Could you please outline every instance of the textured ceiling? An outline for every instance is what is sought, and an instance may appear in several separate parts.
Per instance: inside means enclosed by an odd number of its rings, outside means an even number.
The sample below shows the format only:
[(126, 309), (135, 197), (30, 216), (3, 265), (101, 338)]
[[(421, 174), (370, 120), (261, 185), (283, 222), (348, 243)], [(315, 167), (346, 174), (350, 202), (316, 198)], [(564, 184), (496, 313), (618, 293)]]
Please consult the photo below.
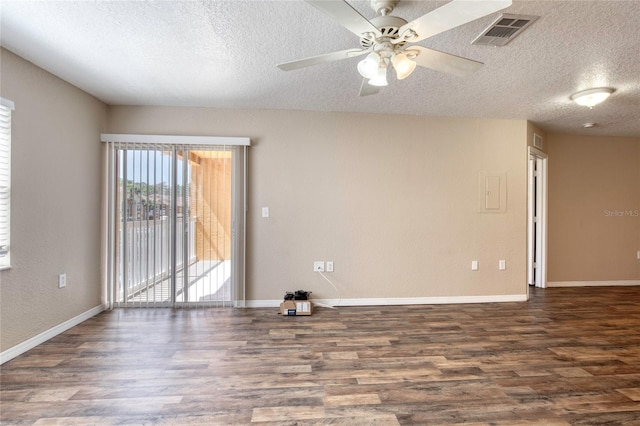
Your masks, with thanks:
[[(279, 70), (275, 64), (359, 46), (357, 37), (302, 0), (282, 1), (19, 1), (1, 0), (0, 5), (1, 45), (111, 105), (162, 105), (362, 112), (419, 115), (527, 119), (552, 132), (640, 137), (640, 1), (517, 1), (503, 12), (542, 16), (528, 30), (504, 47), (471, 46), (471, 41), (499, 15), (495, 14), (422, 41), (418, 44), (486, 63), (471, 77), (459, 78), (419, 67), (407, 80), (390, 79), (390, 85), (374, 96), (357, 97), (361, 81), (356, 69), (357, 58), (286, 72)], [(604, 103), (592, 109), (577, 106), (568, 99), (573, 92), (597, 86), (613, 86), (617, 91)], [(447, 2), (402, 0), (393, 13), (410, 21)], [(375, 15), (365, 0), (349, 2), (369, 19)], [(597, 122), (596, 128), (582, 129), (581, 123)]]

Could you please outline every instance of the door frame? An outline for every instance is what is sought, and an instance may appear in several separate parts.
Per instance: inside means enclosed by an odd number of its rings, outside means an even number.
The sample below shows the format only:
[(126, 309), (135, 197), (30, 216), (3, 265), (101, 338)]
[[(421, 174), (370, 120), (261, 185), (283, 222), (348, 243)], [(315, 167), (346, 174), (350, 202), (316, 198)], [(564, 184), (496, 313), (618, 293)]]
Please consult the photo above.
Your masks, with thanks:
[[(548, 216), (548, 155), (539, 149), (529, 146), (528, 151), (528, 187), (527, 228), (527, 292), (530, 285), (540, 288), (546, 288), (547, 284)], [(534, 217), (536, 222), (534, 227)]]
[[(184, 149), (195, 149), (200, 147), (211, 146), (233, 150), (232, 197), (232, 250), (232, 268), (233, 284), (231, 306), (238, 307), (245, 306), (246, 223), (248, 169), (248, 149), (251, 144), (250, 137), (193, 136), (136, 134), (101, 134), (100, 140), (104, 143), (103, 160), (103, 214), (101, 219), (102, 225), (102, 260), (101, 264), (102, 280), (102, 301), (105, 308), (112, 309), (117, 306), (114, 283), (116, 269), (114, 251), (116, 247), (115, 240), (116, 230), (114, 224), (116, 216), (117, 200), (115, 186), (117, 174), (115, 153), (120, 144), (136, 143), (172, 146), (184, 146)], [(168, 307), (174, 307), (185, 304), (173, 301)]]

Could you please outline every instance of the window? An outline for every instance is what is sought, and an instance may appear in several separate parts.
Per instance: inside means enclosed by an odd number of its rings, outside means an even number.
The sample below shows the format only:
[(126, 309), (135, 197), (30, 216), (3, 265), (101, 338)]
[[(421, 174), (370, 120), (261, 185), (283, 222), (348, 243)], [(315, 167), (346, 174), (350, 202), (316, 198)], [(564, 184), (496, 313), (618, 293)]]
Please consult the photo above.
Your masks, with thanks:
[(0, 269), (10, 268), (10, 213), (11, 173), (11, 114), (14, 107), (13, 102), (0, 97)]

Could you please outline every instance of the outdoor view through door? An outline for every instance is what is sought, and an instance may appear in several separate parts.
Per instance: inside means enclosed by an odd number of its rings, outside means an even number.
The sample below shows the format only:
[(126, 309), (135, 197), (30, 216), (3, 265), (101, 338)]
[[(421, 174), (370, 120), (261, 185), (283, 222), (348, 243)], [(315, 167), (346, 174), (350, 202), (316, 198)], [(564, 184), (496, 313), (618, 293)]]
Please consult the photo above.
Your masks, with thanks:
[(236, 156), (238, 152), (234, 147), (180, 146), (156, 146), (136, 144), (119, 144), (111, 149), (112, 171), (111, 175), (112, 225), (111, 251), (112, 255), (109, 297), (115, 306), (144, 307), (187, 305), (192, 306), (232, 306), (238, 299), (236, 281), (236, 227), (234, 199)]

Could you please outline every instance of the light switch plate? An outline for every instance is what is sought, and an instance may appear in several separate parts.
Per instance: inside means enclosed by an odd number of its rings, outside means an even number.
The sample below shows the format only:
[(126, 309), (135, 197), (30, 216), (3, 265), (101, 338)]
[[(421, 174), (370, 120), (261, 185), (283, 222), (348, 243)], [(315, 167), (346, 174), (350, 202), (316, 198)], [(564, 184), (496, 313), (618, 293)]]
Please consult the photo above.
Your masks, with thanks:
[(67, 278), (65, 273), (61, 274), (59, 274), (58, 282), (58, 286), (59, 288), (63, 288), (67, 286), (66, 285)]

